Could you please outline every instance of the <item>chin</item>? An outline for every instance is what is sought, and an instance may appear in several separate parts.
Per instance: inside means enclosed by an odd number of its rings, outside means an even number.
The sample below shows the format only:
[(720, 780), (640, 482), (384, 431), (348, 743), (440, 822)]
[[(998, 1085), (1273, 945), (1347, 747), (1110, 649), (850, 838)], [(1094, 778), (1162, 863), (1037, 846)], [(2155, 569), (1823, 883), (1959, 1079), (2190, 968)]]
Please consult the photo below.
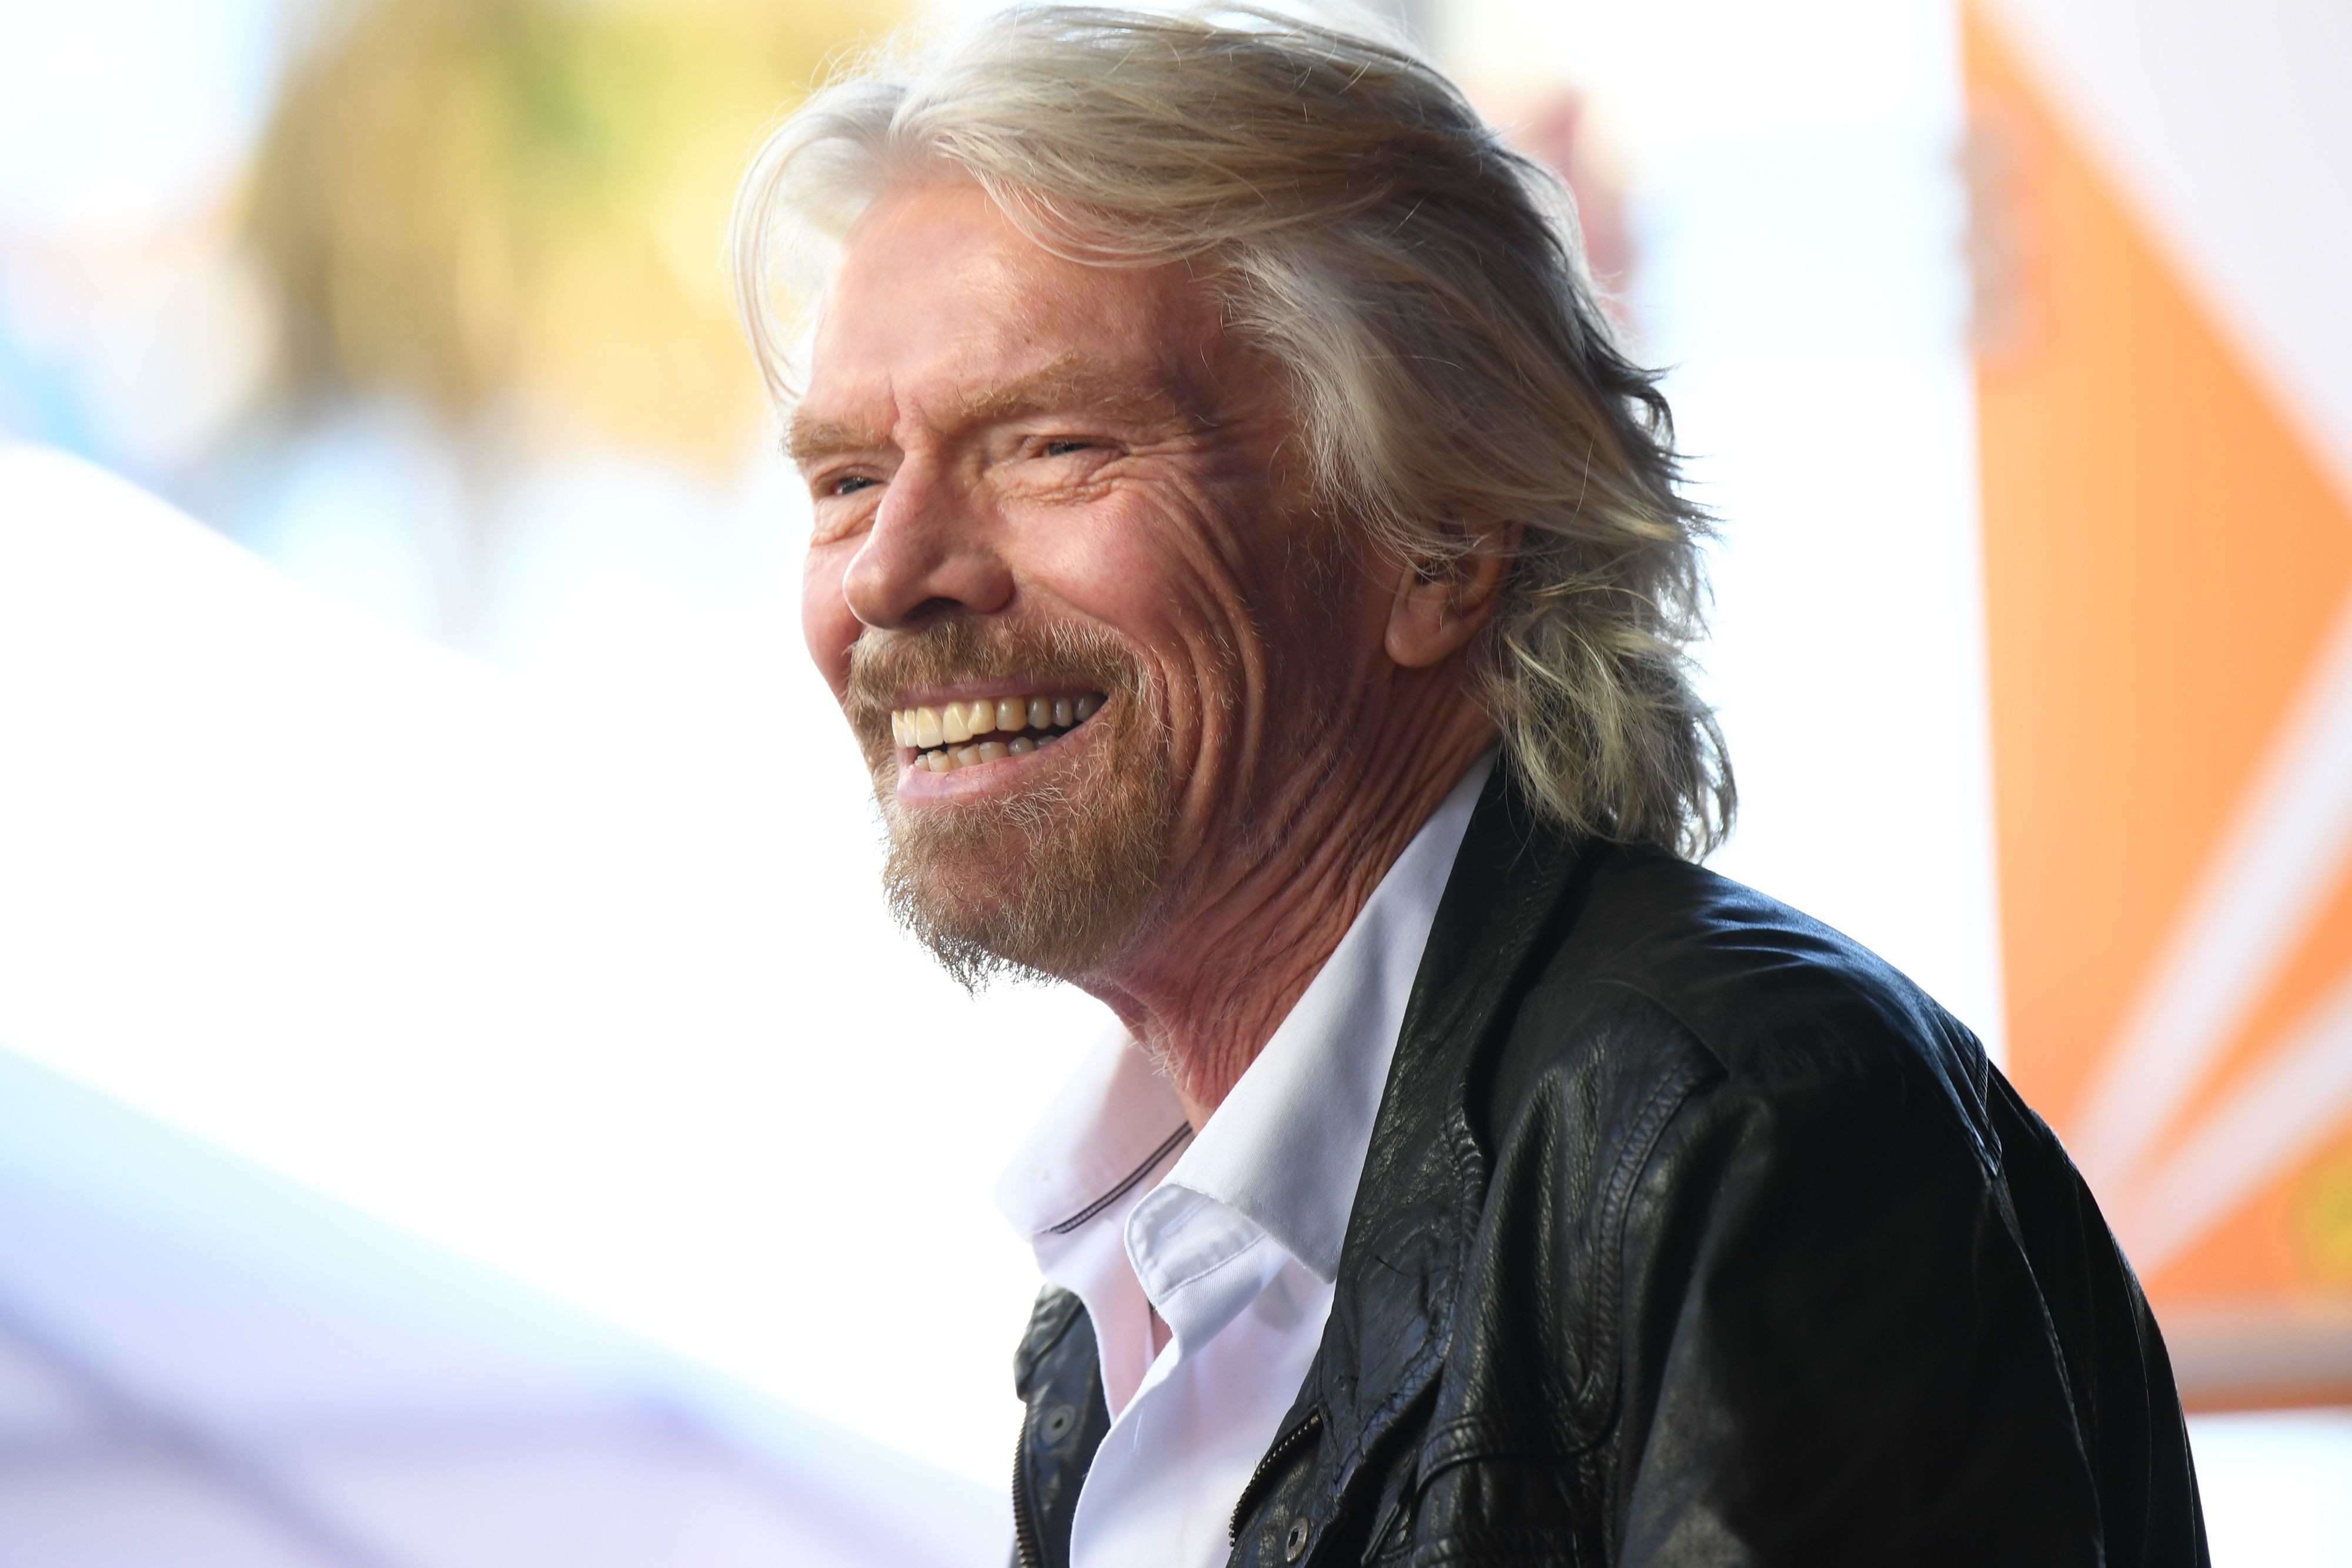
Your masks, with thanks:
[(1164, 817), (1150, 791), (1077, 789), (1048, 795), (910, 810), (886, 802), (892, 845), (883, 878), (892, 914), (969, 989), (1002, 974), (1075, 980), (1103, 971), (1150, 925), (1165, 844)]

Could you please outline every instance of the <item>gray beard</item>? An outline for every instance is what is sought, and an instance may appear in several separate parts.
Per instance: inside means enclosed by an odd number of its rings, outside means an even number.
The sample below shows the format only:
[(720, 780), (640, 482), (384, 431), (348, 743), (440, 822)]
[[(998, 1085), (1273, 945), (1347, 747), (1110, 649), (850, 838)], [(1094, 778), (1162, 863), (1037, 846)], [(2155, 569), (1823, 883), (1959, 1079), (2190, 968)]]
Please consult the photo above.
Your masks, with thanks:
[[(995, 977), (1071, 979), (1101, 969), (1135, 942), (1157, 900), (1175, 809), (1167, 787), (1166, 726), (1123, 648), (1106, 635), (1055, 629), (1041, 636), (957, 621), (875, 643), (854, 655), (848, 716), (865, 746), (889, 842), (883, 883), (891, 913), (966, 989), (977, 990)], [(913, 813), (896, 803), (897, 754), (887, 737), (887, 694), (909, 686), (1012, 674), (1084, 681), (1105, 694), (1108, 704), (1087, 727), (1086, 757), (1051, 768), (1051, 781), (1013, 795)]]
[(1114, 724), (1110, 734), (1094, 738), (1086, 762), (1053, 784), (1003, 800), (976, 802), (908, 818), (885, 795), (882, 807), (891, 842), (883, 881), (891, 914), (966, 990), (977, 991), (994, 978), (1076, 979), (1115, 962), (1145, 927), (1159, 888), (1169, 824), (1159, 748), (1136, 746), (1137, 706), (1126, 699), (1092, 722)]

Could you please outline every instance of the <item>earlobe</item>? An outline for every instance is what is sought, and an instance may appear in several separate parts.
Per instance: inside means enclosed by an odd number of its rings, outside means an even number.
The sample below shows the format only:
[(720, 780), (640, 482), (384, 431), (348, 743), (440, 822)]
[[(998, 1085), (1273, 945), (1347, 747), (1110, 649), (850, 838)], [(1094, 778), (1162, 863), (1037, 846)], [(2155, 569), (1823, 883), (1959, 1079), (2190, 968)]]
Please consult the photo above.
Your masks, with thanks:
[(1442, 663), (1470, 643), (1494, 612), (1517, 553), (1521, 529), (1516, 521), (1483, 530), (1475, 549), (1443, 564), (1424, 559), (1400, 562), (1385, 638), (1385, 649), (1394, 663), (1408, 668), (1424, 668)]

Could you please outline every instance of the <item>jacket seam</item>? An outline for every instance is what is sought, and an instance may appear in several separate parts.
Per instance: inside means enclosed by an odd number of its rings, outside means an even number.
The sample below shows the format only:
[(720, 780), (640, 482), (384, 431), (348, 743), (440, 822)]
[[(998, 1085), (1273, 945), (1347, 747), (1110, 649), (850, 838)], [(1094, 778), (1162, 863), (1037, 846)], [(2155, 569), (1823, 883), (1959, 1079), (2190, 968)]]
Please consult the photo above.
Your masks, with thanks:
[[(1595, 1432), (1607, 1427), (1622, 1381), (1622, 1372), (1613, 1365), (1620, 1348), (1612, 1326), (1619, 1322), (1631, 1197), (1654, 1162), (1666, 1129), (1677, 1119), (1709, 1075), (1696, 1064), (1685, 1060), (1671, 1077), (1654, 1090), (1610, 1177), (1603, 1213), (1603, 1279), (1595, 1297), (1596, 1308), (1589, 1342), (1592, 1379), (1601, 1378), (1601, 1367), (1610, 1366), (1610, 1412), (1595, 1411)], [(1596, 1401), (1598, 1390), (1589, 1388), (1580, 1394), (1589, 1404)], [(1710, 1051), (1707, 1058), (1720, 1069), (1720, 1062)]]
[[(1630, 1196), (1651, 1164), (1664, 1131), (1708, 1076), (1704, 1068), (1685, 1061), (1652, 1091), (1635, 1119), (1629, 1137), (1601, 1188), (1601, 1220), (1602, 1278), (1598, 1281), (1587, 1343), (1589, 1363), (1593, 1368), (1586, 1386), (1570, 1395), (1573, 1404), (1591, 1412), (1590, 1422), (1570, 1422), (1550, 1414), (1535, 1424), (1549, 1426), (1559, 1438), (1549, 1451), (1549, 1457), (1566, 1459), (1591, 1451), (1604, 1443), (1614, 1393), (1605, 1405), (1597, 1385), (1605, 1376), (1613, 1386), (1619, 1380), (1601, 1371), (1616, 1354), (1614, 1337), (1602, 1325), (1615, 1322), (1623, 1270), (1624, 1231)], [(1518, 1456), (1529, 1451), (1525, 1442), (1476, 1443), (1475, 1435), (1489, 1429), (1486, 1417), (1465, 1416), (1448, 1423), (1440, 1432), (1460, 1433), (1467, 1441), (1417, 1479), (1416, 1493), (1446, 1470), (1481, 1459)], [(1578, 1426), (1588, 1427), (1584, 1435), (1574, 1435)]]

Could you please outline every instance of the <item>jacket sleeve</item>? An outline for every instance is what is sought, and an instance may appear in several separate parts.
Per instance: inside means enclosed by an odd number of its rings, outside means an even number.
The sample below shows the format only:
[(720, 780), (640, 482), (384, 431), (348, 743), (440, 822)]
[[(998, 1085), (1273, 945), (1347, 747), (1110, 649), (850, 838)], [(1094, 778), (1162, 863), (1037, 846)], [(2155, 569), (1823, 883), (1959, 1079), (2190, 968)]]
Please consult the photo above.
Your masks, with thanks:
[(1619, 1322), (1615, 1557), (1629, 1568), (1728, 1564), (2099, 1564), (2105, 1562), (2095, 1485), (2066, 1364), (2015, 1220), (1996, 1152), (1981, 1147), (1937, 1089), (1891, 1068), (1882, 1073), (1834, 1072), (1768, 1086), (1721, 1077), (1692, 1092), (1641, 1163), (1625, 1218)]

